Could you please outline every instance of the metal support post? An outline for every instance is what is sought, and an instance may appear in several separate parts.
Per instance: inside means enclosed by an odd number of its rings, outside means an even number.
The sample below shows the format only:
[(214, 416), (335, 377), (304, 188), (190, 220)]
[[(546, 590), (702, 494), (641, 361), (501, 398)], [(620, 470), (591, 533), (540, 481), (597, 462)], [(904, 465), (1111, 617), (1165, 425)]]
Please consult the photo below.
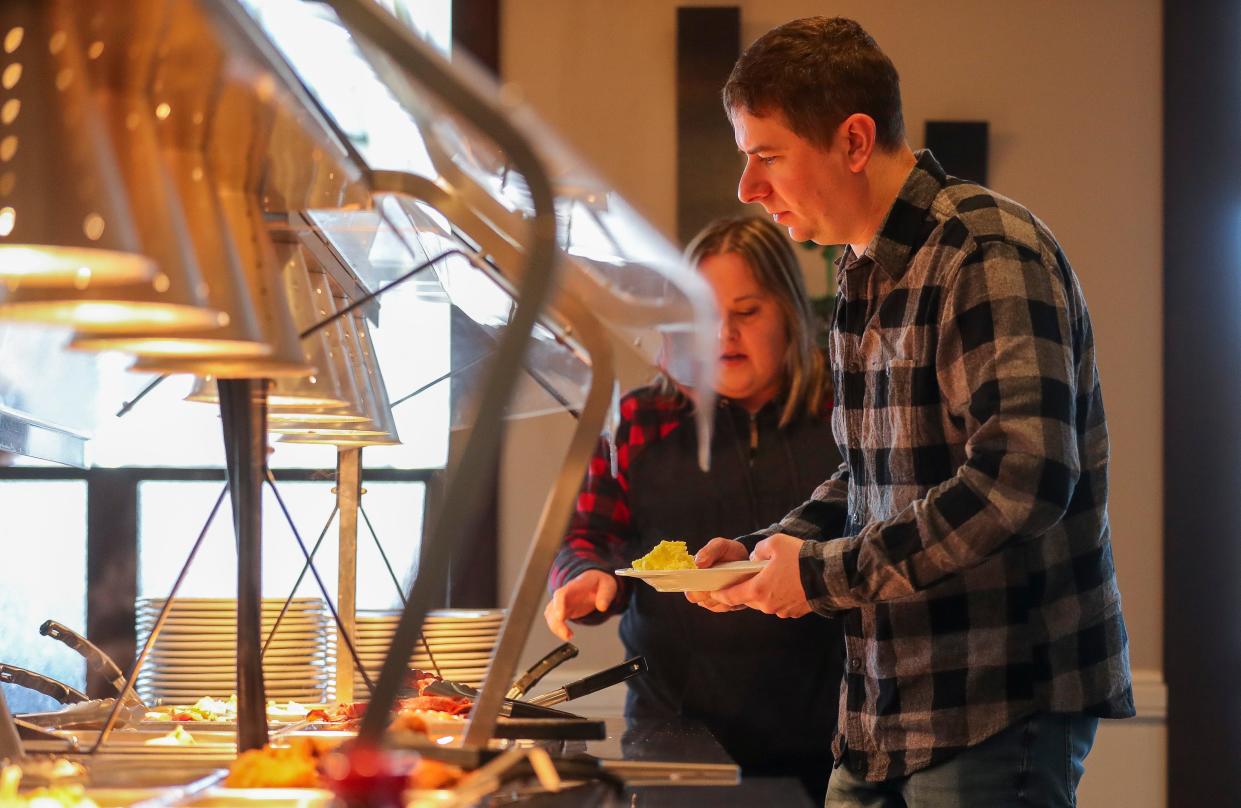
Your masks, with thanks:
[(218, 385), (229, 481), (238, 553), (237, 643), (238, 751), (262, 748), (267, 742), (266, 703), (261, 654), (261, 597), (262, 487), (265, 480), (267, 444), (266, 416), (267, 381), (252, 379), (232, 380), (218, 379)]
[(347, 651), (347, 639), (342, 635), (347, 633), (349, 638), (355, 636), (357, 572), (357, 539), (358, 517), (361, 492), (361, 448), (340, 448), (338, 454), (337, 479), (336, 487), (339, 516), (338, 576), (337, 609), (339, 620), (337, 628), (335, 690), (337, 700), (343, 703), (353, 701), (354, 659)]

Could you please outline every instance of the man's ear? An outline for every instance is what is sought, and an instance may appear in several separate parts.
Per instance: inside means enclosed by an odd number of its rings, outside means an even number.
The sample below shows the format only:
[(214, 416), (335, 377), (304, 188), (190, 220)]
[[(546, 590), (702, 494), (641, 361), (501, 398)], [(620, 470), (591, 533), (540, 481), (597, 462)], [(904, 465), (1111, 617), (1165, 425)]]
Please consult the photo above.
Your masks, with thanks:
[(838, 136), (845, 147), (846, 164), (853, 173), (861, 173), (867, 166), (876, 146), (876, 123), (872, 117), (864, 113), (854, 113), (846, 118), (838, 129)]

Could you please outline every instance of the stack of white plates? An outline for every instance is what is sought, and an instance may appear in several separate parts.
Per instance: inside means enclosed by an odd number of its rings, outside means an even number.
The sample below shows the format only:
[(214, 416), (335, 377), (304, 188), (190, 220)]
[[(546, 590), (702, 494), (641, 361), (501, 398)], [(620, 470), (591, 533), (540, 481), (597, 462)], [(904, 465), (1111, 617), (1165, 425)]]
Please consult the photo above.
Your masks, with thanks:
[[(430, 654), (420, 638), (408, 663), (411, 667), (434, 673), (437, 662), (440, 675), (445, 679), (474, 686), (480, 686), (497, 642), (505, 614), (505, 609), (468, 610), (462, 609), (431, 610), (424, 624), (423, 634), (430, 645)], [(356, 622), (356, 644), (359, 656), (373, 682), (377, 680), (400, 618), (400, 610), (358, 610)], [(364, 693), (361, 676), (355, 676), (355, 692)]]
[[(190, 704), (204, 696), (224, 699), (236, 693), (236, 599), (178, 598), (174, 604), (138, 680), (138, 693), (148, 704), (163, 703)], [(332, 649), (331, 617), (322, 600), (313, 598), (294, 598), (264, 656), (265, 693), (268, 699), (325, 702), (330, 696)], [(165, 602), (164, 598), (141, 598), (136, 601), (137, 644), (142, 647)], [(284, 603), (284, 599), (264, 599), (262, 606), (262, 642), (268, 638)]]

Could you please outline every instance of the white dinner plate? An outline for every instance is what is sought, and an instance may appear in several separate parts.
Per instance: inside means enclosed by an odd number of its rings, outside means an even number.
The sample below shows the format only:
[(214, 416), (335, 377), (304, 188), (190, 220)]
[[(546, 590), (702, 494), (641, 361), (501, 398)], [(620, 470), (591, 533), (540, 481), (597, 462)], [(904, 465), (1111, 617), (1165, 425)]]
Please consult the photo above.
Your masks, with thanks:
[[(150, 655), (148, 664), (156, 665), (161, 669), (167, 670), (177, 667), (199, 667), (207, 670), (227, 667), (236, 668), (236, 658), (235, 654), (213, 654), (189, 655), (184, 653), (180, 655)], [(286, 656), (277, 655), (270, 651), (264, 658), (264, 665), (274, 667), (287, 667), (325, 664), (328, 658), (327, 654), (306, 655), (302, 654)]]
[[(195, 642), (191, 641), (183, 642), (164, 641), (161, 637), (154, 646), (164, 652), (193, 651), (198, 650), (232, 654), (236, 655), (236, 642)], [(273, 640), (268, 647), (268, 654), (277, 649), (286, 650), (301, 649), (309, 651), (324, 651), (324, 645), (318, 640), (293, 641), (287, 640)]]
[[(491, 642), (439, 642), (433, 640), (430, 645), (430, 651), (437, 654), (441, 653), (490, 653), (497, 643)], [(355, 642), (355, 647), (371, 650), (379, 648), (386, 649), (391, 646), (391, 641), (387, 640), (372, 641), (363, 639)], [(415, 645), (414, 653), (427, 653), (427, 648), (420, 642)]]
[(728, 587), (752, 577), (767, 565), (767, 561), (747, 561), (725, 562), (710, 568), (674, 570), (639, 570), (631, 568), (616, 570), (616, 575), (642, 579), (660, 592), (708, 592)]
[(493, 608), (491, 609), (435, 609), (430, 611), (427, 617), (428, 621), (443, 620), (470, 620), (493, 619), (503, 619), (507, 610), (502, 608)]
[[(149, 677), (145, 672), (140, 679), (145, 685), (170, 686), (186, 686), (208, 682), (232, 685), (236, 680), (235, 671), (191, 672), (174, 670), (153, 672)], [(265, 682), (284, 686), (299, 685), (303, 687), (317, 686), (328, 680), (330, 675), (325, 668), (312, 672), (304, 668), (300, 670), (279, 670), (265, 669), (264, 674)]]
[[(425, 623), (420, 630), (427, 632), (449, 633), (454, 632), (482, 632), (499, 633), (503, 621), (489, 621), (482, 623), (471, 622), (457, 623)], [(357, 621), (356, 625), (359, 631), (377, 633), (394, 633), (398, 627), (396, 621)]]
[[(215, 610), (173, 606), (168, 613), (169, 621), (195, 621), (203, 623), (232, 623), (237, 621), (237, 611)], [(289, 608), (289, 611), (284, 613), (284, 619), (296, 618), (303, 619), (330, 619), (331, 613), (322, 608), (308, 608)], [(160, 616), (161, 609), (157, 607), (135, 609), (134, 614), (140, 619), (151, 621)], [(280, 616), (280, 608), (275, 607), (263, 609), (259, 614), (265, 621), (273, 621)]]
[[(216, 610), (236, 608), (237, 598), (219, 598), (177, 597), (173, 608), (186, 607), (191, 607)], [(290, 602), (290, 608), (323, 607), (325, 602), (320, 598), (306, 597), (295, 597)], [(153, 607), (158, 608), (167, 602), (167, 598), (144, 597), (134, 600), (137, 606)], [(283, 607), (285, 598), (263, 598), (261, 602), (264, 609), (271, 608), (279, 609)]]
[[(165, 626), (172, 624), (179, 626), (237, 626), (237, 614), (203, 614), (195, 612), (171, 612), (164, 622)], [(291, 622), (310, 623), (331, 623), (331, 615), (327, 612), (287, 612), (280, 624)], [(135, 612), (134, 622), (153, 626), (159, 617), (159, 611), (153, 612)], [(262, 612), (259, 616), (259, 622), (269, 624), (276, 622), (280, 612)]]
[[(237, 647), (236, 637), (232, 636), (200, 637), (196, 638), (184, 637), (166, 637), (162, 635), (154, 642), (154, 649), (165, 651), (174, 650), (210, 650), (214, 651), (233, 649)], [(260, 636), (259, 641), (260, 649), (265, 643), (270, 648), (318, 650), (327, 647), (322, 637), (314, 635), (295, 636), (277, 636), (268, 644), (265, 636)], [(146, 638), (140, 635), (137, 641), (140, 646), (146, 642)]]
[[(236, 636), (238, 630), (233, 626), (207, 629), (174, 627), (165, 626), (160, 633), (160, 638), (197, 639), (216, 641)], [(294, 626), (290, 627), (282, 625), (276, 632), (275, 639), (289, 638), (315, 637), (323, 633), (320, 628), (313, 626)], [(150, 628), (139, 626), (136, 631), (138, 635), (144, 638), (150, 634)], [(260, 631), (263, 641), (271, 632), (271, 627), (261, 627)]]
[[(489, 653), (451, 656), (436, 654), (434, 661), (441, 667), (448, 665), (466, 665), (475, 666), (487, 663), (491, 657)], [(411, 666), (424, 669), (432, 667), (432, 659), (429, 655), (415, 654), (410, 656), (409, 662)], [(372, 660), (382, 663), (387, 654), (373, 654), (369, 655), (360, 653), (359, 657), (365, 662)]]
[[(237, 626), (235, 617), (215, 619), (171, 615), (164, 622), (165, 627), (179, 627), (197, 629), (213, 629)], [(331, 616), (315, 614), (300, 615), (288, 614), (280, 623), (282, 628), (287, 625), (319, 626), (331, 624)], [(148, 627), (155, 625), (158, 615), (140, 615), (135, 618), (135, 626)], [(263, 614), (259, 622), (268, 629), (276, 623), (277, 615)]]

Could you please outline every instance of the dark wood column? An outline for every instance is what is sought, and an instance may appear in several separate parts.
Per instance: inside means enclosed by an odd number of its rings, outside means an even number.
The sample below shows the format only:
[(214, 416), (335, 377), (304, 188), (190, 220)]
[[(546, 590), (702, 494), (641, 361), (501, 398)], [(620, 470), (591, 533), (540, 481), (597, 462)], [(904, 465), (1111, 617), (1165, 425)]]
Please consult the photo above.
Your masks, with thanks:
[[(1165, 673), (1168, 686), (1168, 805), (1174, 808), (1234, 804), (1241, 791), (1241, 769), (1236, 762), (1241, 743), (1241, 536), (1241, 335), (1241, 105), (1241, 5), (1232, 0), (1164, 0), (1164, 254), (1165, 626)], [(1107, 135), (1124, 142), (1123, 130)], [(1135, 153), (1134, 160), (1155, 159)]]
[(461, 48), (490, 70), (493, 75), (500, 76), (500, 0), (452, 0), (452, 35), (454, 46)]
[[(455, 545), (450, 563), (450, 576), (446, 606), (465, 608), (489, 608), (499, 605), (499, 518), (498, 481), (492, 484), (486, 501), (480, 503), (481, 512), (474, 523), (476, 527), (472, 535), (462, 537)], [(453, 44), (470, 54), (496, 77), (500, 78), (500, 60), (501, 20), (499, 0), (453, 0)], [(450, 330), (452, 367), (459, 367), (475, 359), (476, 326), (457, 308), (453, 307)], [(431, 535), (430, 527), (437, 515), (444, 477), (440, 473), (429, 485), (426, 520), (423, 536)], [(468, 438), (468, 431), (453, 430), (450, 436), (449, 461), (451, 465)], [(463, 394), (459, 378), (453, 378), (450, 408), (460, 407)], [(495, 461), (497, 468), (501, 459), (497, 455)]]
[(706, 224), (716, 218), (742, 214), (747, 211), (737, 198), (737, 185), (741, 171), (741, 159), (738, 155), (732, 129), (722, 107), (721, 92), (740, 53), (741, 10), (738, 6), (721, 7), (685, 7), (677, 9), (676, 96), (677, 198), (677, 237), (684, 245)]
[[(86, 634), (88, 639), (111, 657), (123, 671), (128, 670), (135, 656), (135, 602), (138, 587), (137, 560), (137, 477), (125, 469), (97, 469), (87, 473), (87, 587)], [(88, 669), (87, 692), (92, 698), (112, 697), (116, 694), (110, 682)]]

